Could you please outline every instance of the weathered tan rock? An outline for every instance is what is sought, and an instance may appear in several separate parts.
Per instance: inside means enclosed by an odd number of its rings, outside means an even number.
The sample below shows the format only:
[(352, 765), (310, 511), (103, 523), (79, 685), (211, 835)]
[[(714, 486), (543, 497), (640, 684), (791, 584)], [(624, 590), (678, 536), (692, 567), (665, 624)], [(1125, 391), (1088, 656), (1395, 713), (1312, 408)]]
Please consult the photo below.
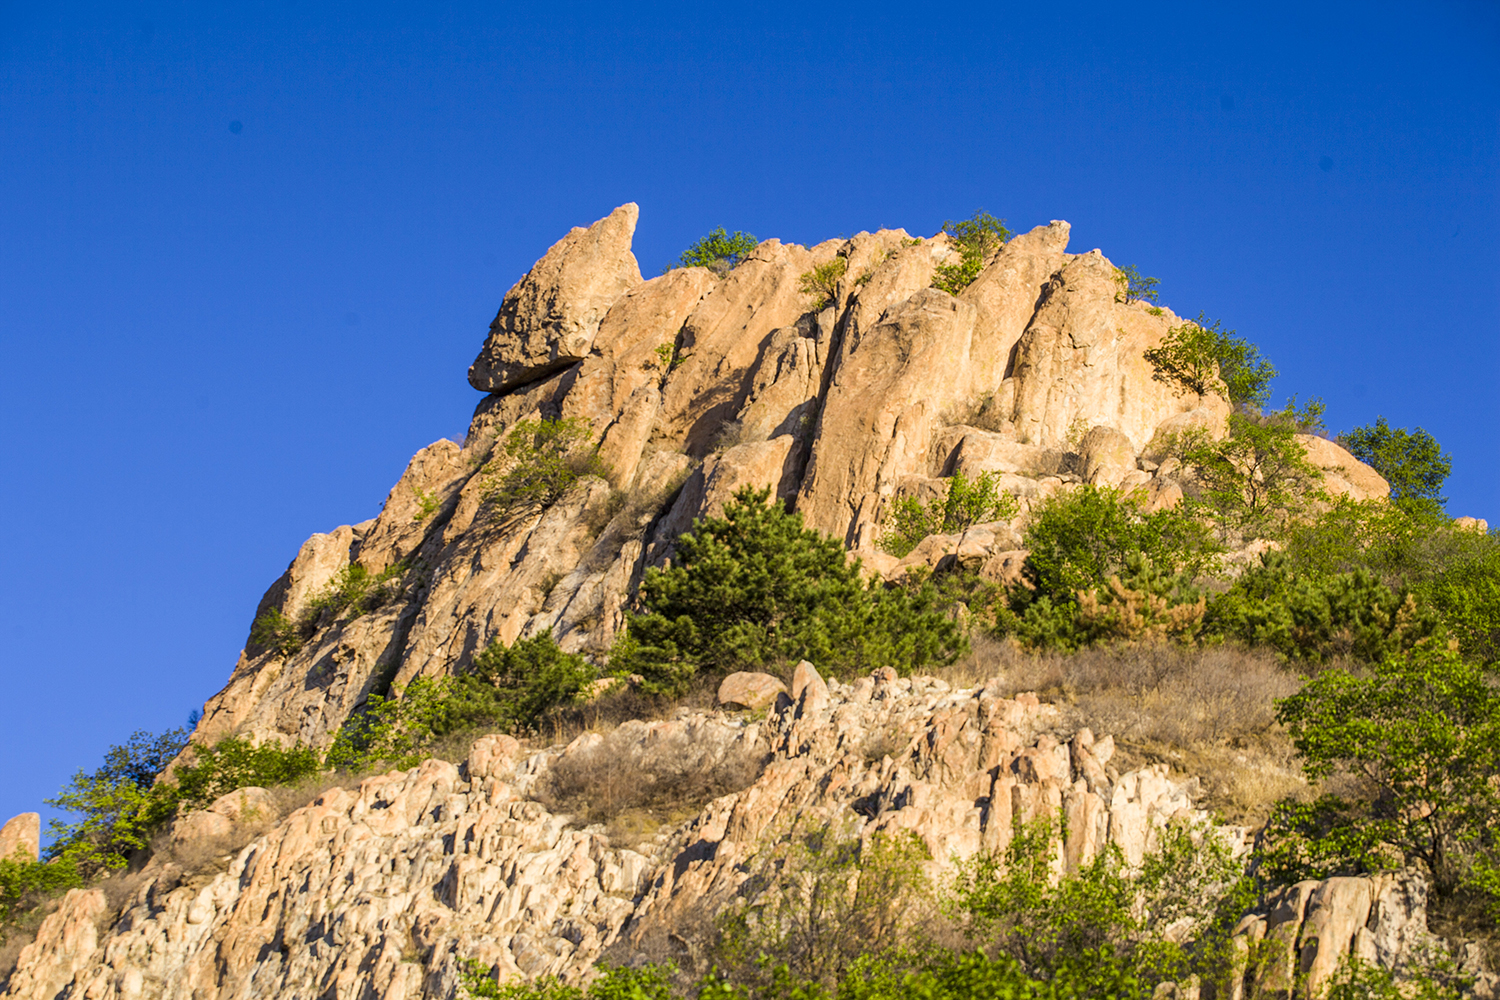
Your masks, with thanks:
[(0, 859), (7, 860), (15, 859), (19, 855), (23, 860), (36, 861), (40, 856), (40, 814), (35, 812), (27, 812), (13, 817), (0, 827)]
[(684, 323), (676, 368), (664, 389), (661, 409), (651, 440), (656, 446), (700, 457), (711, 451), (724, 424), (735, 420), (746, 401), (756, 366), (762, 359), (762, 344), (773, 331), (794, 326), (809, 306), (798, 286), (801, 274), (833, 257), (838, 244), (825, 244), (813, 250), (768, 239), (704, 296)]
[(550, 248), (545, 256), (506, 294), (484, 346), (469, 371), (469, 382), (477, 389), (488, 392), (505, 391), (542, 378), (583, 359), (589, 353), (605, 313), (620, 296), (643, 280), (630, 247), (639, 212), (636, 204), (625, 204), (588, 228), (576, 228)]
[(1047, 282), (1034, 315), (1016, 347), (1014, 420), (1019, 441), (1044, 446), (1061, 447), (1096, 426), (1113, 427), (1125, 435), (1138, 453), (1165, 419), (1193, 409), (1209, 409), (1228, 414), (1228, 403), (1214, 394), (1201, 399), (1155, 380), (1143, 351), (1159, 344), (1178, 319), (1165, 309), (1160, 317), (1147, 311), (1143, 303), (1116, 303), (1114, 297), (1116, 268), (1097, 251), (1074, 257)]
[(1313, 435), (1298, 434), (1295, 439), (1307, 450), (1307, 460), (1324, 472), (1322, 488), (1332, 496), (1348, 496), (1353, 500), (1381, 499), (1389, 496), (1390, 485), (1374, 470), (1358, 460), (1335, 442)]
[(173, 821), (170, 838), (176, 847), (181, 848), (190, 844), (232, 837), (238, 828), (260, 825), (268, 826), (279, 818), (279, 812), (273, 795), (267, 789), (256, 787), (244, 787), (221, 796), (202, 810), (193, 810)]
[(717, 703), (727, 708), (755, 710), (774, 704), (778, 696), (787, 692), (786, 686), (776, 677), (763, 673), (742, 671), (729, 674), (721, 683), (717, 693)]
[(600, 456), (612, 469), (616, 483), (630, 485), (655, 424), (662, 399), (662, 385), (673, 375), (679, 336), (688, 316), (717, 281), (711, 270), (696, 268), (678, 268), (635, 287), (616, 300), (602, 320), (592, 351), (579, 368), (576, 380), (562, 401), (562, 416), (586, 420), (600, 437)]
[(1109, 486), (1120, 486), (1128, 474), (1136, 472), (1136, 449), (1125, 435), (1111, 426), (1092, 427), (1080, 443), (1078, 454), (1081, 474), (1085, 482), (1096, 485)]
[(1455, 526), (1462, 529), (1474, 531), (1483, 534), (1488, 533), (1489, 527), (1487, 520), (1481, 518), (1477, 518), (1466, 516), (1461, 516), (1454, 519)]
[(53, 1000), (84, 970), (98, 959), (99, 942), (96, 924), (107, 912), (108, 902), (100, 889), (70, 889), (58, 909), (43, 920), (34, 942), (22, 948), (4, 996)]

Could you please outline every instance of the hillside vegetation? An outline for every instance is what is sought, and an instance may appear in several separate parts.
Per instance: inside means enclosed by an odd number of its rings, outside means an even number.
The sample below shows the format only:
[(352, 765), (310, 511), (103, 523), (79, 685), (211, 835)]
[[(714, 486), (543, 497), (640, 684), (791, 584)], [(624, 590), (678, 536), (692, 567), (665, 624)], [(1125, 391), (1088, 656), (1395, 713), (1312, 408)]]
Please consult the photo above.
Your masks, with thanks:
[[(648, 283), (628, 251), (633, 205), (561, 241), (507, 296), (470, 379), (488, 395), (463, 446), (443, 441), (416, 457), (376, 521), (313, 538), (262, 603), (235, 675), (189, 732), (137, 733), (50, 802), (75, 818), (55, 823), (43, 856), (0, 859), (1, 977), (65, 890), (104, 885), (124, 896), (163, 869), (206, 872), (301, 804), (429, 759), (469, 761), (477, 738), (502, 733), (539, 751), (515, 794), (655, 858), (726, 796), (749, 795), (799, 752), (792, 742), (701, 757), (684, 742), (675, 768), (630, 757), (640, 720), (666, 727), (707, 706), (729, 674), (766, 673), (793, 688), (736, 721), (790, 738), (810, 701), (807, 660), (849, 705), (897, 677), (933, 676), (945, 691), (1052, 707), (994, 766), (999, 774), (1059, 745), (1073, 746), (1071, 780), (1102, 798), (1153, 768), (1189, 780), (1210, 820), (1163, 819), (1138, 858), (1111, 841), (1079, 857), (1064, 807), (1019, 806), (1004, 845), (943, 857), (921, 835), (877, 822), (900, 798), (791, 816), (738, 863), (739, 888), (662, 954), (617, 945), (590, 984), (583, 974), (502, 984), (476, 952), (425, 958), (427, 991), (542, 1000), (635, 998), (1155, 997), (1165, 983), (1223, 998), (1295, 988), (1332, 998), (1472, 995), (1483, 972), (1452, 946), (1386, 965), (1356, 955), (1297, 983), (1275, 979), (1272, 940), (1249, 941), (1240, 920), (1306, 880), (1417, 872), (1432, 891), (1432, 929), (1493, 948), (1500, 903), (1500, 538), (1472, 519), (1449, 517), (1441, 492), (1452, 463), (1429, 433), (1374, 422), (1330, 438), (1320, 402), (1270, 404), (1275, 369), (1254, 344), (1207, 317), (1182, 321), (1159, 303), (1160, 282), (1092, 255), (1065, 255), (1066, 223), (1015, 236), (984, 212), (925, 241), (885, 232), (803, 249), (717, 229)], [(1043, 378), (1086, 377), (1044, 319), (1058, 303), (1116, 329), (1131, 352), (1116, 385), (1078, 387), (1079, 399), (1132, 399), (1117, 421), (1037, 393)], [(191, 857), (184, 834), (245, 788), (266, 789), (257, 823), (233, 819), (208, 858)], [(919, 743), (873, 730), (847, 766), (885, 775), (923, 759)], [(1112, 770), (1083, 773), (1095, 733), (1111, 733)], [(919, 365), (957, 343), (966, 364), (936, 376)], [(1256, 831), (1248, 856), (1215, 823)], [(553, 303), (591, 304), (587, 323)]]

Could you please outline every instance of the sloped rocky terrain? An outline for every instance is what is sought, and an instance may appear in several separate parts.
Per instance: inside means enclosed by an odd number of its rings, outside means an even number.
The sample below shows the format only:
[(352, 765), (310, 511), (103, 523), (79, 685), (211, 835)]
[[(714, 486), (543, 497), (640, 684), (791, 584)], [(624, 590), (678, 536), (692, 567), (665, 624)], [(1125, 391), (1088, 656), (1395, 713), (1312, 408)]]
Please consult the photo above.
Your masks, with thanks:
[[(352, 562), (374, 574), (396, 571), (401, 597), (371, 613), (324, 629), (293, 655), (249, 642), (224, 689), (208, 702), (196, 738), (210, 741), (232, 733), (324, 746), (370, 691), (463, 670), (485, 644), (551, 631), (567, 651), (608, 650), (645, 568), (665, 560), (675, 536), (744, 486), (771, 487), (815, 528), (839, 538), (872, 569), (899, 573), (898, 561), (876, 548), (879, 525), (894, 498), (931, 492), (945, 474), (998, 472), (1002, 487), (1027, 502), (1081, 481), (1143, 489), (1160, 505), (1181, 499), (1181, 484), (1148, 457), (1158, 435), (1196, 426), (1222, 435), (1229, 405), (1221, 398), (1173, 391), (1142, 356), (1181, 321), (1169, 310), (1119, 301), (1115, 267), (1097, 251), (1068, 254), (1068, 223), (1054, 222), (1011, 239), (959, 297), (929, 287), (936, 266), (957, 256), (946, 235), (924, 240), (885, 230), (806, 248), (769, 239), (724, 277), (694, 266), (643, 281), (630, 248), (638, 209), (629, 204), (561, 239), (507, 295), (468, 378), (482, 392), (464, 445), (441, 440), (415, 455), (374, 520), (312, 536), (255, 610), (295, 616)], [(585, 420), (610, 471), (534, 517), (500, 525), (483, 515), (484, 470), (509, 429), (536, 417)], [(1382, 497), (1385, 481), (1330, 441), (1307, 437), (1329, 492)], [(966, 557), (1002, 567), (1021, 542), (1014, 525), (996, 524), (968, 538)], [(798, 291), (803, 273), (838, 256), (848, 261), (831, 303)], [(939, 538), (911, 559), (935, 561), (960, 543)]]
[[(414, 456), (375, 519), (311, 536), (254, 612), (296, 621), (353, 566), (390, 591), (366, 613), (322, 624), (297, 647), (253, 635), (193, 734), (203, 744), (231, 735), (324, 748), (371, 695), (464, 671), (483, 647), (551, 631), (565, 650), (601, 655), (618, 635), (645, 570), (669, 559), (678, 534), (744, 486), (765, 487), (887, 579), (955, 557), (995, 579), (1015, 577), (1026, 505), (1082, 482), (1139, 489), (1155, 507), (1179, 502), (1185, 485), (1158, 450), (1163, 437), (1192, 427), (1223, 436), (1230, 404), (1172, 389), (1142, 356), (1183, 322), (1169, 310), (1120, 299), (1116, 268), (1097, 250), (1068, 254), (1069, 225), (1056, 221), (1009, 240), (959, 296), (930, 287), (936, 268), (957, 258), (951, 239), (885, 231), (804, 247), (768, 240), (726, 274), (686, 267), (644, 281), (630, 249), (638, 209), (630, 204), (562, 238), (506, 296), (468, 377), (482, 397), (464, 442), (437, 441)], [(1075, 872), (1111, 843), (1138, 863), (1172, 819), (1195, 824), (1244, 853), (1251, 831), (1215, 825), (1194, 800), (1197, 786), (1157, 765), (1121, 769), (1111, 737), (1080, 728), (1006, 678), (968, 688), (884, 669), (845, 684), (802, 664), (786, 692), (765, 677), (714, 711), (688, 711), (539, 750), (502, 735), (481, 738), (458, 765), (437, 759), (328, 791), (290, 811), (266, 789), (243, 789), (175, 821), (172, 844), (137, 874), (123, 903), (98, 888), (72, 890), (22, 953), (4, 996), (19, 998), (453, 997), (461, 959), (474, 959), (507, 976), (554, 974), (577, 981), (605, 954), (666, 952), (689, 969), (701, 961), (689, 931), (737, 898), (754, 856), (808, 822), (858, 835), (911, 830), (925, 843), (934, 869), (1008, 844), (1016, 821), (1065, 817), (1055, 868)], [(1423, 883), (1408, 875), (1297, 884), (1242, 921), (1238, 937), (1279, 948), (1240, 984), (1250, 991), (1304, 974), (1321, 983), (1348, 953), (1397, 968), (1426, 938)], [(647, 774), (666, 757), (706, 772), (732, 764), (746, 775), (735, 789), (641, 837), (623, 837), (561, 806), (548, 783), (604, 753)], [(537, 417), (585, 424), (607, 470), (531, 516), (498, 520), (486, 507), (486, 478), (512, 430)], [(902, 560), (877, 549), (880, 525), (898, 497), (929, 497), (954, 472), (994, 474), (1024, 504), (1019, 517), (927, 539)], [(1303, 438), (1330, 494), (1384, 497), (1387, 483), (1336, 444)], [(841, 257), (845, 268), (828, 300), (803, 292), (803, 274)], [(24, 822), (9, 836), (36, 846)]]

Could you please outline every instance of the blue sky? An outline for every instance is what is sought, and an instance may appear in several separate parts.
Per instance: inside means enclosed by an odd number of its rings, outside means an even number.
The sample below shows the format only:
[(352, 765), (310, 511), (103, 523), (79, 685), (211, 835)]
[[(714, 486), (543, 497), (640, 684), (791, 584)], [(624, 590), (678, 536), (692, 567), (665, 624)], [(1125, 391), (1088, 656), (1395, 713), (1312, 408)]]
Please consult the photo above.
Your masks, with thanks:
[(1019, 228), (1068, 218), (1077, 252), (1095, 247), (1162, 280), (1162, 301), (1185, 315), (1203, 310), (1257, 343), (1281, 370), (1276, 397), (1322, 395), (1335, 431), (1375, 419), (1428, 428), (1454, 456), (1449, 512), (1500, 519), (1500, 308), (1496, 240), (1500, 219), (1500, 5), (1434, 0), (1402, 4), (734, 5), (363, 5), (0, 4), (0, 462), (4, 573), (0, 575), (0, 818), (31, 808), (134, 729), (175, 726), (228, 678), (258, 599), (309, 533), (370, 518), (415, 449), (461, 432), (478, 397), (464, 377), (505, 290), (557, 237), (631, 199), (642, 206), (635, 251), (649, 275), (715, 225), (806, 243), (888, 225), (923, 234), (983, 207)]

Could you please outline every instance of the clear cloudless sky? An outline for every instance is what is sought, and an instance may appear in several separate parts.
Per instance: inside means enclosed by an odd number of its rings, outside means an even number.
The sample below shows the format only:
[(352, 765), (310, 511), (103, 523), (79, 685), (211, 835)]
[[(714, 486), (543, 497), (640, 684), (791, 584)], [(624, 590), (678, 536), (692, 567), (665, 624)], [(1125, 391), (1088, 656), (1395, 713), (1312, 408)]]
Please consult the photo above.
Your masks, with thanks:
[(309, 534), (372, 517), (413, 451), (442, 436), (461, 436), (478, 397), (464, 377), (506, 289), (562, 234), (632, 200), (642, 207), (635, 252), (649, 276), (715, 225), (805, 244), (887, 225), (926, 235), (983, 207), (1021, 230), (1059, 218), (1073, 223), (1073, 244), (1162, 279), (1162, 301), (1186, 316), (1205, 310), (1259, 345), (1280, 369), (1275, 398), (1323, 396), (1335, 432), (1385, 416), (1397, 426), (1428, 428), (1453, 455), (1449, 511), (1500, 520), (1499, 263), (1500, 6), (1493, 2), (940, 4), (296, 4), (62, 3), (0, 3), (0, 818), (31, 809), (134, 730), (176, 727), (228, 678), (259, 598)]

